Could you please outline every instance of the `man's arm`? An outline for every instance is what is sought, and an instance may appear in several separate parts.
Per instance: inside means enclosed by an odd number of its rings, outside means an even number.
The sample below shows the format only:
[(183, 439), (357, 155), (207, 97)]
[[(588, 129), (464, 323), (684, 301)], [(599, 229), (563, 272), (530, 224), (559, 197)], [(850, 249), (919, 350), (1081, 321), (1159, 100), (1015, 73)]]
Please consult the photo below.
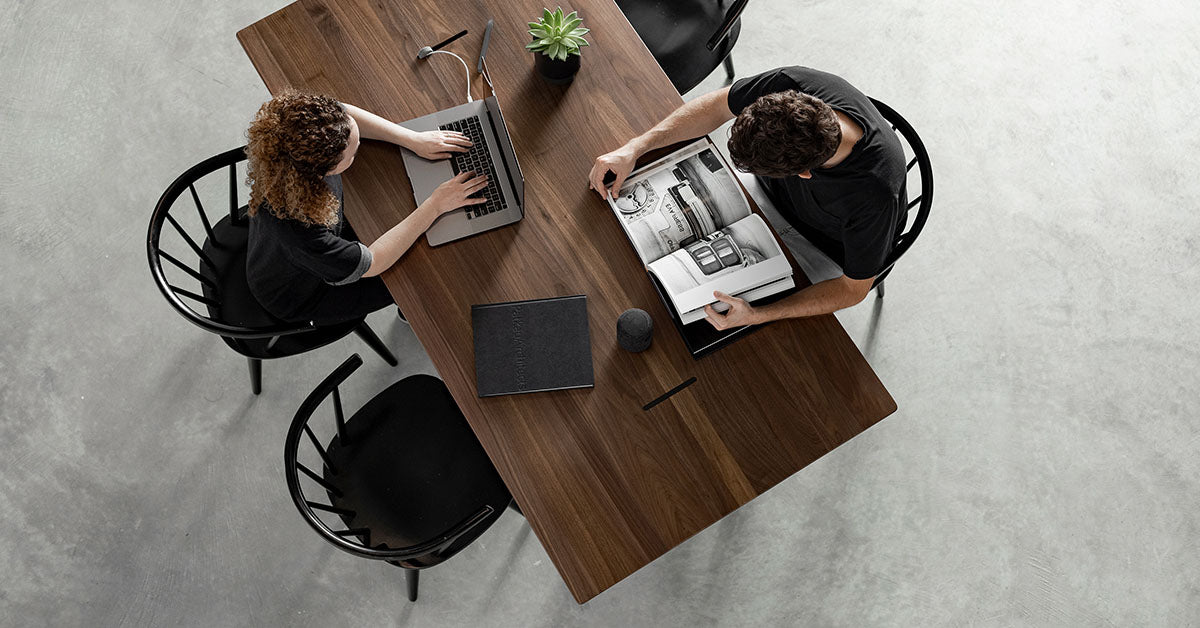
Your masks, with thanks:
[(467, 152), (472, 143), (465, 135), (451, 131), (437, 131), (415, 132), (378, 115), (347, 103), (342, 103), (349, 115), (354, 118), (359, 127), (360, 136), (364, 139), (381, 140), (396, 144), (410, 150), (424, 158), (432, 160), (446, 159), (456, 152)]
[(704, 95), (686, 103), (648, 131), (630, 140), (620, 148), (597, 158), (589, 175), (590, 187), (603, 197), (610, 193), (603, 181), (606, 173), (611, 170), (616, 176), (611, 186), (611, 194), (614, 198), (619, 194), (620, 187), (633, 169), (638, 157), (651, 150), (710, 133), (734, 117), (728, 106), (729, 87), (726, 87)]
[(785, 318), (806, 317), (831, 313), (857, 304), (865, 298), (871, 289), (873, 278), (859, 280), (843, 276), (817, 283), (777, 302), (759, 307), (750, 306), (745, 300), (714, 291), (714, 296), (720, 301), (729, 305), (730, 309), (724, 314), (719, 313), (710, 305), (705, 308), (708, 321), (719, 330)]

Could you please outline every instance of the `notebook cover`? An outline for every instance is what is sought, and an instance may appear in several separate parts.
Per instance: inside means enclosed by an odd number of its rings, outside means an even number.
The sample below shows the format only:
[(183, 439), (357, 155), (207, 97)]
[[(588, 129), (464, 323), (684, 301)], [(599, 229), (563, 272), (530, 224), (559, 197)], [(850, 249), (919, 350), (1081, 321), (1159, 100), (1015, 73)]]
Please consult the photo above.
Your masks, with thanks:
[(476, 370), (477, 393), (480, 397), (586, 387), (595, 386), (588, 324), (586, 295), (573, 296), (472, 306), (472, 317)]

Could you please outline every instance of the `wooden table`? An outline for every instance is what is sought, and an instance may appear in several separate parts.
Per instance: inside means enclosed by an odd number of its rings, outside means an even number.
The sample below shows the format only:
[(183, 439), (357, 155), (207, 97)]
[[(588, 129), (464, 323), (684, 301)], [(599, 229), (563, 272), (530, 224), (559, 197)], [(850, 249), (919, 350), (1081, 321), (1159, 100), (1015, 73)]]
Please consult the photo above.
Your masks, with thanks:
[[(448, 47), (474, 64), (488, 17), (496, 19), (488, 62), (526, 178), (527, 216), (515, 225), (433, 249), (422, 240), (382, 277), (577, 601), (588, 600), (893, 412), (895, 403), (832, 315), (774, 323), (698, 362), (689, 355), (608, 205), (588, 189), (586, 177), (594, 158), (653, 125), (683, 102), (612, 0), (573, 0), (564, 10), (578, 10), (591, 32), (579, 75), (569, 87), (550, 87), (535, 73), (532, 55), (524, 50), (526, 22), (541, 14), (542, 0), (301, 0), (240, 31), (237, 36), (271, 93), (292, 86), (325, 93), (401, 122), (464, 101), (462, 66), (445, 56), (417, 62), (416, 51), (467, 27), (471, 34)], [(587, 295), (596, 388), (480, 399), (475, 392), (470, 305), (583, 293)], [(354, 165), (345, 175), (346, 214), (361, 238), (370, 243), (414, 209), (414, 203), (398, 147), (364, 141)], [(632, 355), (617, 347), (614, 321), (630, 306), (648, 310), (657, 324), (652, 348)], [(647, 412), (641, 406), (693, 375), (699, 382)], [(476, 74), (471, 85), (477, 98), (488, 94), (485, 82)]]

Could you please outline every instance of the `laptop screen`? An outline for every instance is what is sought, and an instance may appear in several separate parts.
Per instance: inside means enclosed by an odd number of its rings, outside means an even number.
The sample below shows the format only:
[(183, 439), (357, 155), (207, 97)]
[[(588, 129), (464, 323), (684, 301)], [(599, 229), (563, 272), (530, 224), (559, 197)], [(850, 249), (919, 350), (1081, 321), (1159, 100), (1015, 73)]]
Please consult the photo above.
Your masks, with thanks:
[(500, 141), (499, 147), (508, 166), (506, 170), (509, 178), (509, 183), (520, 206), (524, 208), (524, 178), (502, 114), (496, 96), (492, 95), (485, 99), (485, 103), (490, 115), (496, 135)]

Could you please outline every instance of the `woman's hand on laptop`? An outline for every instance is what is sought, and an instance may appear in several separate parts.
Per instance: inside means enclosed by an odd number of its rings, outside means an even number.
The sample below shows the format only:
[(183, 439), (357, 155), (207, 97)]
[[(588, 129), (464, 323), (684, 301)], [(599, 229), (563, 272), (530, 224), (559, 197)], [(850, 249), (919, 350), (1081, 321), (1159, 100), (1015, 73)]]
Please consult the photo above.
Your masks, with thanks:
[(429, 207), (437, 216), (464, 206), (484, 203), (487, 199), (483, 196), (475, 197), (470, 196), (484, 190), (488, 183), (487, 177), (483, 175), (476, 176), (474, 172), (463, 172), (438, 186), (423, 205)]
[(438, 186), (431, 196), (406, 217), (387, 231), (368, 247), (372, 255), (371, 263), (364, 276), (376, 276), (392, 266), (432, 224), (440, 215), (460, 207), (485, 202), (485, 198), (471, 198), (469, 195), (479, 193), (487, 186), (486, 176), (475, 176), (473, 172), (464, 172)]
[(448, 158), (454, 153), (466, 153), (473, 144), (466, 135), (457, 132), (436, 130), (436, 131), (415, 132), (406, 147), (421, 157), (430, 160), (439, 160)]

